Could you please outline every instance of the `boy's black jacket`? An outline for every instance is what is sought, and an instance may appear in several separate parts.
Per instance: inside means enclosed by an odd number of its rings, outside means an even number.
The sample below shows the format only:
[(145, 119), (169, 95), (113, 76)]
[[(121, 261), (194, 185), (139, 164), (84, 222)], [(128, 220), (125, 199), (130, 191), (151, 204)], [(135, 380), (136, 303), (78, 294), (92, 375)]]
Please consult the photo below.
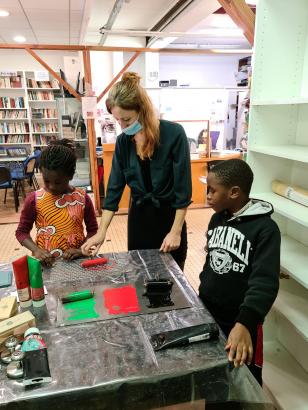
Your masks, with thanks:
[(256, 329), (257, 324), (262, 323), (277, 296), (279, 285), (280, 259), (280, 244), (281, 240), (279, 228), (270, 216), (274, 212), (271, 204), (257, 200), (251, 200), (250, 206), (239, 215), (231, 217), (226, 211), (214, 214), (209, 223), (207, 235), (207, 246), (208, 252), (203, 270), (200, 275), (200, 281), (199, 294), (217, 321), (232, 326), (237, 322), (246, 326), (250, 332)]

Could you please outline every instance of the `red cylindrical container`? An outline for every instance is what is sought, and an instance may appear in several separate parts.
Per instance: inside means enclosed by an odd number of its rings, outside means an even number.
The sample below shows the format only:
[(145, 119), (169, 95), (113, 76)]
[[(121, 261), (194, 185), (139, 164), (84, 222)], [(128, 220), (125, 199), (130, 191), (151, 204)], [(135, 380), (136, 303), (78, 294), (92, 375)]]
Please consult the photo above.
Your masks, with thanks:
[(31, 293), (30, 290), (29, 275), (27, 259), (27, 256), (24, 256), (12, 262), (15, 280), (19, 301), (21, 307), (28, 307), (32, 305)]

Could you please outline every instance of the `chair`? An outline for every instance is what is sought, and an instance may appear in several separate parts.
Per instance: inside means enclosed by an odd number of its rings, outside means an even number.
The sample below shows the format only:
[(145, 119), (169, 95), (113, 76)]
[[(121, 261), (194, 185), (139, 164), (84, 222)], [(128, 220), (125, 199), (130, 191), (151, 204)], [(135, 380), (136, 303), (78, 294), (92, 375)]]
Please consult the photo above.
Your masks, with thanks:
[(17, 187), (22, 190), (24, 197), (25, 195), (23, 181), (28, 180), (30, 186), (33, 186), (36, 191), (39, 187), (39, 185), (34, 174), (36, 162), (36, 158), (34, 155), (30, 155), (24, 162), (22, 167), (15, 168), (11, 170), (11, 175), (13, 180), (17, 182)]
[(17, 184), (18, 183), (13, 180), (12, 181), (11, 173), (9, 169), (3, 166), (0, 166), (0, 189), (5, 189), (4, 202), (5, 203), (6, 203), (7, 191), (8, 188), (12, 188), (13, 190), (15, 206), (15, 211), (18, 212), (19, 203), (18, 194)]
[(37, 162), (37, 158), (35, 156), (31, 156), (26, 159), (24, 164), (25, 174), (26, 179), (29, 179), (29, 183), (31, 187), (33, 185), (35, 189), (39, 189), (39, 185), (36, 178), (34, 173), (35, 171), (35, 167)]
[(40, 148), (36, 148), (33, 153), (33, 156), (36, 158), (35, 169), (37, 173), (39, 170), (40, 164), (40, 160), (42, 152)]

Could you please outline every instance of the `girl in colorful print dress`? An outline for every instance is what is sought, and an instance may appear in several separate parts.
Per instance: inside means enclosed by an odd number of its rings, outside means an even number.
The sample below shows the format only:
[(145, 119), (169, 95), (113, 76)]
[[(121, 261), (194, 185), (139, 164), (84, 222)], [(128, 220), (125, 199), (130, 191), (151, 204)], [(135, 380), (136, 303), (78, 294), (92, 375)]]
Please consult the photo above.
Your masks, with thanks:
[[(72, 260), (82, 255), (80, 248), (83, 243), (97, 232), (98, 227), (92, 201), (85, 191), (79, 188), (75, 188), (69, 184), (76, 170), (76, 156), (73, 148), (60, 141), (49, 146), (41, 154), (40, 169), (43, 177), (44, 187), (35, 192), (31, 192), (26, 198), (16, 233), (16, 238), (23, 246), (32, 251), (32, 255), (47, 265), (51, 265), (57, 256), (67, 260)], [(37, 230), (35, 243), (30, 235), (34, 222)], [(84, 222), (87, 234), (84, 234)]]

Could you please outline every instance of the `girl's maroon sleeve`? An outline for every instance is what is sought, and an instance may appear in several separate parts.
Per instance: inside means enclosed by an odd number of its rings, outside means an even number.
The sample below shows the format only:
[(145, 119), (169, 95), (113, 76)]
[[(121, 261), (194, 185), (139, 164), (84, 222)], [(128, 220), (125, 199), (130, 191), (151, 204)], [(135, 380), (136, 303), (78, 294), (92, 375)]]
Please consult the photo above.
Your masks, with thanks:
[(31, 237), (30, 234), (31, 231), (36, 219), (36, 209), (35, 192), (30, 192), (27, 196), (25, 200), (23, 208), (21, 214), (20, 219), (15, 235), (17, 239), (21, 244), (26, 239)]

